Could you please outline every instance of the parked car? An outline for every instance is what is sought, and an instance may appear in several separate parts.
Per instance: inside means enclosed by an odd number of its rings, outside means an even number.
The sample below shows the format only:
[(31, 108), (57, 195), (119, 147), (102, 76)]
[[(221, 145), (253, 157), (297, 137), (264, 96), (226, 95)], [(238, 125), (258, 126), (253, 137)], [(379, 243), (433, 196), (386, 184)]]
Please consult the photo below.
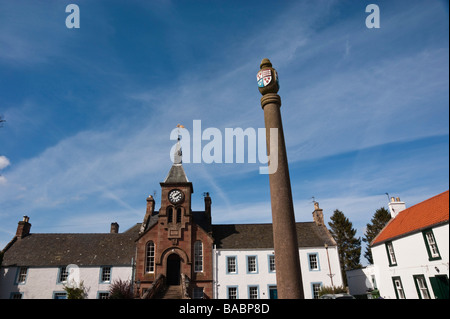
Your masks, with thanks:
[(337, 294), (327, 294), (323, 295), (318, 299), (354, 299), (356, 298), (351, 295), (346, 293), (341, 293)]

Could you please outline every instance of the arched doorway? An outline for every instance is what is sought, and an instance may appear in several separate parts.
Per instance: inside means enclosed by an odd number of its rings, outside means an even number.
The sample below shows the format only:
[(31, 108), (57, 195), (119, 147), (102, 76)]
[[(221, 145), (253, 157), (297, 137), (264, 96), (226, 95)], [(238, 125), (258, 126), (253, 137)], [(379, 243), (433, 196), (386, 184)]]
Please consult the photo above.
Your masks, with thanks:
[(167, 257), (167, 269), (166, 273), (167, 281), (167, 285), (179, 285), (180, 283), (180, 257), (177, 253), (173, 253)]

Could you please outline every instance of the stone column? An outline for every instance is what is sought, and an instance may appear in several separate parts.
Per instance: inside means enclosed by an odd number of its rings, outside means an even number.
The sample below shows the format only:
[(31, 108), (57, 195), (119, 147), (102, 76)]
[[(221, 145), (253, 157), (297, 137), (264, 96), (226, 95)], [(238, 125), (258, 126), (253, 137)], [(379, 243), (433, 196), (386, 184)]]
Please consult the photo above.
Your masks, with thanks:
[[(266, 130), (267, 149), (270, 153), (270, 128), (276, 128), (277, 134), (277, 154), (269, 154), (269, 177), (271, 200), (273, 231), (277, 285), (278, 297), (281, 299), (303, 299), (304, 297), (299, 257), (299, 251), (289, 173), (281, 115), (280, 111), (281, 103), (280, 97), (277, 93), (279, 89), (278, 76), (276, 70), (272, 68), (271, 62), (267, 59), (263, 59), (257, 77), (259, 90), (262, 95), (261, 101), (261, 105), (264, 111), (265, 126)], [(276, 171), (270, 169), (271, 159), (277, 156)]]

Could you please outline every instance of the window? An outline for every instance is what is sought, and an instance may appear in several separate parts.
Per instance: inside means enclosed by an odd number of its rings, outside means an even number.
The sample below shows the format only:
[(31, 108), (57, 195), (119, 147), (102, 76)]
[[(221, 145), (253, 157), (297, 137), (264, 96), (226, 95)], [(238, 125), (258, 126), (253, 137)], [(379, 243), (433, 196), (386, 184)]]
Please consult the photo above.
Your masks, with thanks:
[(321, 288), (322, 284), (323, 283), (311, 283), (312, 293), (313, 299), (318, 299), (319, 297), (319, 292)]
[(393, 282), (394, 288), (396, 295), (397, 299), (406, 299), (402, 284), (400, 277), (394, 277), (392, 278)]
[(167, 215), (168, 221), (166, 222), (171, 223), (173, 222), (173, 209), (172, 207), (168, 207), (167, 210)]
[(238, 299), (238, 288), (235, 286), (231, 287), (228, 287), (228, 299)]
[(201, 241), (196, 241), (194, 245), (194, 271), (197, 272), (202, 272), (203, 270), (203, 246)]
[(67, 293), (65, 292), (54, 292), (53, 297), (53, 299), (67, 299)]
[(441, 258), (437, 245), (434, 235), (431, 229), (425, 231), (423, 231), (423, 234), (429, 258), (429, 261), (442, 259)]
[(374, 289), (379, 289), (377, 288), (377, 284), (376, 280), (375, 275), (371, 275), (371, 277), (372, 285)]
[(420, 299), (430, 299), (430, 295), (427, 287), (424, 275), (414, 275), (413, 277), (414, 279), (418, 295)]
[(269, 255), (269, 272), (275, 272), (275, 256), (273, 255)]
[(255, 256), (247, 256), (247, 272), (250, 273), (257, 273), (257, 257)]
[(230, 256), (228, 257), (227, 258), (227, 273), (237, 274), (237, 264), (236, 257), (234, 256)]
[(181, 223), (182, 211), (182, 209), (181, 208), (177, 208), (176, 222), (179, 223)]
[(258, 299), (258, 286), (249, 286), (248, 295), (250, 300), (251, 299)]
[(58, 284), (59, 283), (65, 283), (67, 281), (68, 275), (67, 267), (65, 266), (63, 266), (59, 268)]
[(110, 293), (108, 292), (98, 292), (98, 299), (109, 299), (109, 297)]
[(10, 296), (10, 299), (21, 299), (23, 298), (23, 294), (19, 292), (12, 292)]
[(148, 273), (153, 273), (155, 270), (155, 246), (153, 242), (154, 241), (151, 241), (147, 243), (146, 248), (146, 260), (145, 271)]
[(111, 282), (111, 267), (107, 266), (103, 266), (101, 269), (101, 276), (100, 281), (103, 283), (107, 283)]
[(204, 288), (200, 287), (197, 287), (193, 289), (193, 299), (203, 299), (204, 297)]
[(396, 258), (395, 255), (394, 248), (392, 242), (388, 242), (387, 244), (386, 242), (386, 248), (389, 262), (389, 266), (396, 266), (397, 264)]
[(26, 267), (20, 267), (18, 271), (17, 277), (16, 280), (16, 284), (25, 284), (27, 276), (28, 268)]
[(318, 254), (316, 253), (310, 253), (312, 254), (308, 254), (309, 264), (309, 270), (311, 271), (315, 271), (319, 270)]

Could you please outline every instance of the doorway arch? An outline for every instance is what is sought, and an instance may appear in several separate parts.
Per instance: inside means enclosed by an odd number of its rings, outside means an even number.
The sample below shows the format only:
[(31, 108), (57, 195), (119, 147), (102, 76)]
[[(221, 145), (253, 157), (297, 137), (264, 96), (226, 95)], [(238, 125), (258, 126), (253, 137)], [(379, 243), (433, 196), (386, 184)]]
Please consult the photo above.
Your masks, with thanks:
[(171, 253), (167, 258), (166, 272), (167, 284), (168, 285), (178, 285), (180, 284), (181, 266), (181, 259), (179, 255), (175, 253)]

